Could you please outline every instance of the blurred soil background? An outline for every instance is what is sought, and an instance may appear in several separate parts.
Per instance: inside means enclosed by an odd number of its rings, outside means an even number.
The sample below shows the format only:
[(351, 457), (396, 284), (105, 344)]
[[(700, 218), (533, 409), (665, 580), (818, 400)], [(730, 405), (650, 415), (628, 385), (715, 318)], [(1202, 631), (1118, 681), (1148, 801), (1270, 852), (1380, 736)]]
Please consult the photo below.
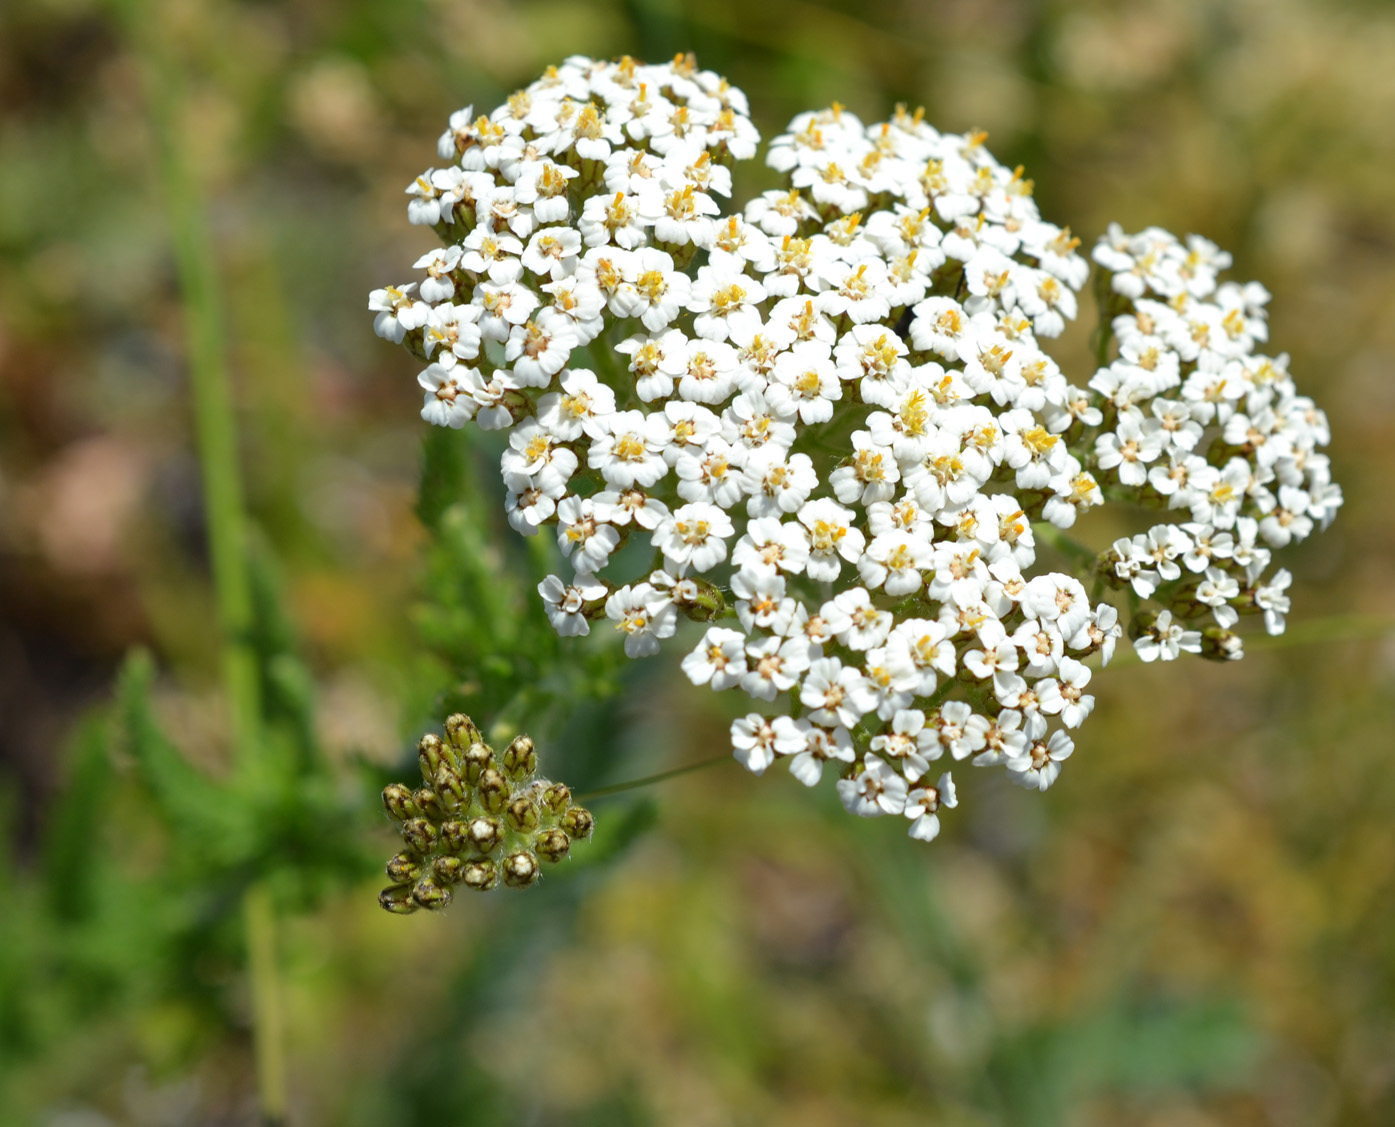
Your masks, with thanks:
[[(275, 556), (289, 614), (319, 689), (315, 731), (336, 771), (399, 763), (427, 721), (419, 647), (425, 534), (414, 511), (423, 435), (413, 361), (373, 335), (367, 291), (404, 278), (434, 236), (406, 223), (404, 187), (430, 164), (448, 113), (471, 102), (480, 113), (569, 53), (663, 59), (685, 49), (744, 89), (767, 139), (798, 111), (839, 101), (870, 123), (906, 101), (946, 131), (983, 127), (1000, 161), (1025, 164), (1044, 214), (1092, 243), (1109, 221), (1206, 234), (1272, 291), (1270, 343), (1331, 418), (1334, 473), (1348, 500), (1334, 527), (1292, 553), (1295, 639), (1305, 621), (1357, 615), (1355, 633), (1256, 651), (1236, 666), (1127, 667), (1095, 679), (1099, 703), (1059, 784), (1041, 797), (973, 778), (942, 839), (927, 848), (904, 839), (904, 826), (849, 820), (830, 793), (722, 767), (654, 788), (656, 821), (619, 856), (576, 880), (461, 902), (443, 916), (390, 917), (376, 906), (376, 868), (287, 918), (281, 931), (292, 1123), (950, 1127), (1387, 1127), (1395, 1118), (1395, 641), (1366, 628), (1395, 612), (1395, 9), (1375, 0), (1157, 0), (1126, 4), (1013, 0), (524, 0), (226, 0), (143, 0), (182, 68), (178, 136), (204, 195), (216, 248), (255, 535)], [(125, 651), (148, 646), (160, 668), (155, 712), (181, 754), (216, 779), (228, 758), (178, 282), (139, 56), (112, 9), (94, 0), (7, 0), (0, 8), (0, 842), (0, 994), (0, 1125), (250, 1124), (256, 1121), (246, 990), (235, 963), (190, 952), (180, 972), (109, 935), (97, 990), (77, 1005), (58, 914), (36, 911), (46, 840), (61, 821), (80, 719), (107, 702)], [(606, 716), (601, 782), (662, 770), (720, 751), (729, 717), (679, 676), (674, 651)], [(125, 812), (101, 831), (103, 847), (135, 879), (162, 880), (120, 762), (99, 801)], [(1086, 369), (1089, 302), (1058, 354), (1069, 372)], [(360, 835), (386, 857), (392, 835), (367, 806)], [(597, 817), (623, 817), (627, 798), (596, 802)], [(542, 755), (568, 762), (560, 725)]]

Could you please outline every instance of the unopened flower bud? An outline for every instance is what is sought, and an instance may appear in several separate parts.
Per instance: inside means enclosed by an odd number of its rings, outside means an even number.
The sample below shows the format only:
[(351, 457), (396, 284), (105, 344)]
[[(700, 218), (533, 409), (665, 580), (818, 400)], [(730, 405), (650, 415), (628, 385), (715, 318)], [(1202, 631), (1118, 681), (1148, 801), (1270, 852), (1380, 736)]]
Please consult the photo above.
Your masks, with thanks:
[(478, 852), (485, 854), (492, 852), (498, 846), (502, 839), (503, 831), (502, 827), (496, 819), (487, 817), (479, 817), (470, 822), (467, 830), (470, 843)]
[(713, 583), (700, 579), (691, 579), (675, 590), (675, 604), (692, 620), (702, 622), (712, 621), (720, 617), (725, 607), (724, 599), (720, 590)]
[(508, 856), (503, 863), (503, 872), (505, 883), (511, 887), (527, 887), (537, 880), (539, 873), (538, 860), (528, 851), (518, 851)]
[(439, 883), (430, 875), (421, 879), (412, 889), (412, 898), (419, 907), (431, 910), (437, 910), (445, 907), (450, 903), (451, 895), (450, 889)]
[(470, 718), (463, 714), (454, 714), (447, 718), (445, 725), (446, 736), (453, 748), (461, 752), (483, 742), (478, 728)]
[(470, 843), (467, 826), (461, 821), (451, 820), (443, 823), (440, 827), (440, 848), (450, 854), (458, 854), (463, 852)]
[(1218, 627), (1211, 627), (1202, 631), (1202, 647), (1200, 653), (1202, 657), (1216, 661), (1240, 660), (1243, 656), (1243, 643), (1240, 636), (1229, 630)]
[(423, 787), (413, 792), (413, 800), (420, 809), (424, 816), (434, 822), (440, 822), (448, 816), (445, 807), (436, 793), (429, 788)]
[(420, 812), (413, 800), (411, 790), (403, 784), (395, 783), (385, 787), (382, 793), (383, 804), (391, 817), (400, 822), (411, 818), (420, 816)]
[(448, 886), (457, 883), (463, 875), (463, 871), (466, 864), (460, 857), (452, 856), (437, 856), (433, 861), (432, 866), (437, 880), (444, 885)]
[(435, 826), (424, 818), (412, 818), (403, 823), (401, 833), (407, 845), (418, 854), (424, 856), (432, 852), (439, 836)]
[(549, 811), (555, 815), (561, 814), (567, 810), (571, 803), (571, 791), (565, 784), (555, 783), (546, 788), (541, 797), (542, 805)]
[(385, 888), (380, 892), (379, 899), (380, 906), (387, 911), (396, 914), (411, 914), (418, 910), (418, 906), (412, 898), (412, 889), (408, 886), (396, 886)]
[(396, 885), (409, 884), (417, 880), (421, 873), (421, 864), (419, 855), (409, 852), (400, 852), (388, 861), (386, 868), (386, 875)]
[(589, 811), (572, 805), (572, 793), (566, 785), (535, 778), (539, 756), (531, 738), (517, 735), (498, 759), (466, 716), (455, 716), (447, 723), (447, 741), (428, 735), (419, 742), (420, 760), (427, 784), (414, 792), (396, 783), (383, 791), (384, 807), (399, 821), (406, 848), (388, 862), (386, 870), (392, 885), (379, 896), (384, 909), (403, 914), (422, 909), (435, 910), (450, 904), (453, 888), (460, 885), (484, 892), (503, 883), (519, 889), (536, 883), (542, 862), (553, 864), (569, 855), (573, 841), (591, 836), (593, 821)]
[(1146, 634), (1157, 621), (1159, 616), (1156, 612), (1144, 611), (1134, 615), (1129, 622), (1128, 635), (1131, 639), (1136, 639)]
[(480, 801), (486, 811), (493, 814), (502, 813), (511, 798), (512, 792), (508, 782), (502, 774), (491, 767), (487, 769), (480, 775), (477, 787)]
[(457, 811), (467, 804), (469, 799), (462, 777), (456, 768), (448, 764), (442, 764), (438, 769), (433, 780), (435, 788), (439, 795), (444, 806), (451, 812)]
[(421, 738), (418, 745), (419, 763), (423, 779), (430, 782), (444, 763), (449, 763), (453, 757), (445, 743), (435, 733), (428, 733)]
[(486, 745), (481, 742), (470, 746), (461, 756), (462, 773), (467, 783), (471, 785), (477, 784), (484, 772), (494, 767), (494, 758), (492, 750)]
[(565, 812), (560, 820), (561, 827), (572, 840), (589, 839), (594, 826), (594, 820), (589, 811), (582, 807), (572, 806)]
[(537, 804), (529, 795), (517, 795), (509, 804), (507, 810), (508, 823), (514, 829), (521, 832), (531, 832), (537, 829), (541, 821)]
[(558, 862), (568, 854), (570, 847), (570, 839), (562, 829), (546, 829), (536, 837), (534, 847), (537, 853), (542, 859), (552, 863)]
[(502, 764), (504, 773), (513, 781), (520, 782), (530, 778), (537, 769), (537, 757), (533, 740), (525, 735), (519, 735), (513, 739), (505, 751)]

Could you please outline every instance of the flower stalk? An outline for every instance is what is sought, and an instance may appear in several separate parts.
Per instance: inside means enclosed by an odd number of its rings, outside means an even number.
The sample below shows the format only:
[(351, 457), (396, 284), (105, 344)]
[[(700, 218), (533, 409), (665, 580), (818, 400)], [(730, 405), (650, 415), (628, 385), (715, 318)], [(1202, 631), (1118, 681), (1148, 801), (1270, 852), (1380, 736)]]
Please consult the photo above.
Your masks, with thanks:
[[(243, 778), (256, 771), (262, 748), (258, 657), (253, 645), (253, 598), (246, 550), (248, 534), (238, 453), (236, 418), (227, 363), (217, 262), (206, 219), (203, 193), (182, 147), (179, 109), (185, 84), (177, 57), (161, 37), (155, 8), (131, 0), (119, 5), (140, 60), (159, 156), (159, 174), (168, 209), (171, 241), (183, 307), (192, 410), (199, 460), (234, 770)], [(275, 904), (264, 881), (254, 881), (243, 894), (243, 921), (250, 989), (259, 1114), (264, 1127), (278, 1127), (285, 1122), (288, 1102), (281, 989), (277, 970)]]

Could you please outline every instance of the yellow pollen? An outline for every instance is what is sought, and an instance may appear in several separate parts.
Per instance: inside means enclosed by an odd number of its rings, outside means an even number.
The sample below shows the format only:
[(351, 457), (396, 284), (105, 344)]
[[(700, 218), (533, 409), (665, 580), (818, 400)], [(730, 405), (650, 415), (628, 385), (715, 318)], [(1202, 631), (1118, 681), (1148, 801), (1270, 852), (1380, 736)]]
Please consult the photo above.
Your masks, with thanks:
[(526, 339), (524, 345), (524, 354), (531, 358), (536, 359), (539, 354), (544, 351), (551, 340), (534, 322), (529, 321), (525, 327)]
[(574, 128), (575, 135), (579, 138), (595, 139), (601, 136), (603, 126), (596, 105), (589, 103), (581, 110)]
[(1021, 433), (1022, 441), (1034, 455), (1041, 455), (1052, 449), (1059, 441), (1058, 437), (1050, 434), (1042, 426), (1037, 426)]
[(737, 283), (733, 283), (716, 291), (713, 296), (712, 303), (719, 315), (726, 314), (740, 307), (745, 300), (746, 296), (746, 290)]
[(988, 352), (979, 354), (980, 362), (985, 369), (995, 375), (1001, 376), (1003, 369), (1013, 354), (1011, 350), (1003, 350), (1000, 345), (994, 345)]
[(693, 198), (693, 185), (686, 185), (683, 189), (675, 191), (668, 196), (666, 206), (669, 215), (674, 218), (691, 218), (695, 213), (695, 204)]
[(908, 395), (901, 408), (900, 415), (903, 430), (907, 433), (913, 435), (923, 434), (928, 423), (928, 406), (925, 394), (919, 390), (915, 390)]
[(622, 436), (617, 440), (613, 448), (615, 456), (624, 461), (630, 461), (637, 460), (643, 457), (645, 453), (645, 447), (643, 441), (636, 435), (630, 433)]
[(667, 284), (661, 270), (651, 270), (640, 274), (635, 284), (637, 289), (643, 292), (651, 304), (660, 301), (667, 289)]

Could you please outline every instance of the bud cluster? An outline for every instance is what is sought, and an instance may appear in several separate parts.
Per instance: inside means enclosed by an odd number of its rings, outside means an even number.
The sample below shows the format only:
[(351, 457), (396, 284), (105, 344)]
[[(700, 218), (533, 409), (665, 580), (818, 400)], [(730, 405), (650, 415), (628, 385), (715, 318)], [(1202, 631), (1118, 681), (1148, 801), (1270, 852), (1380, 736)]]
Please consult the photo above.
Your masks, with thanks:
[(520, 734), (499, 757), (484, 741), (475, 723), (458, 713), (446, 719), (444, 740), (433, 733), (423, 736), (419, 744), (419, 762), (424, 785), (414, 791), (402, 784), (390, 784), (383, 792), (384, 807), (400, 825), (405, 847), (385, 867), (391, 884), (380, 893), (380, 904), (388, 911), (401, 914), (442, 908), (451, 902), (453, 888), (459, 884), (476, 891), (492, 890), (501, 881), (511, 887), (525, 888), (538, 880), (543, 863), (555, 864), (568, 855), (572, 841), (590, 837), (594, 822), (588, 810), (574, 804), (568, 787), (536, 777), (537, 757), (532, 739)]
[[(572, 57), (488, 115), (454, 114), (438, 145), (445, 168), (428, 170), (408, 188), (410, 221), (433, 227), (444, 244), (416, 262), (425, 277), (371, 294), (376, 330), (422, 359), (423, 418), (437, 425), (511, 431), (500, 467), (510, 524), (525, 536), (554, 535), (572, 576), (549, 576), (538, 588), (557, 633), (575, 637), (608, 620), (631, 658), (656, 653), (684, 619), (706, 626), (681, 666), (693, 684), (740, 692), (771, 707), (732, 724), (734, 755), (757, 774), (780, 758), (809, 786), (831, 766), (853, 814), (906, 816), (912, 837), (933, 839), (957, 791), (941, 760), (1002, 768), (1023, 787), (1050, 787), (1095, 701), (1087, 687), (1126, 630), (1142, 660), (1240, 657), (1239, 616), (1261, 613), (1270, 633), (1283, 630), (1288, 572), (1269, 572), (1273, 552), (1329, 523), (1342, 501), (1325, 456), (1327, 420), (1260, 345), (1268, 339), (1263, 288), (1218, 280), (1230, 258), (1204, 239), (1112, 229), (1093, 251), (1105, 331), (1098, 370), (1072, 381), (1044, 347), (1073, 318), (1092, 267), (1069, 232), (1041, 218), (1029, 179), (993, 159), (982, 133), (941, 134), (914, 111), (869, 126), (839, 106), (796, 116), (765, 158), (787, 183), (726, 212), (734, 162), (755, 156), (758, 139), (741, 92), (683, 55), (663, 67)], [(1139, 535), (1118, 540), (1074, 575), (1049, 570), (1038, 560), (1037, 537), (1059, 542), (1083, 514), (1107, 503), (1132, 509)]]

